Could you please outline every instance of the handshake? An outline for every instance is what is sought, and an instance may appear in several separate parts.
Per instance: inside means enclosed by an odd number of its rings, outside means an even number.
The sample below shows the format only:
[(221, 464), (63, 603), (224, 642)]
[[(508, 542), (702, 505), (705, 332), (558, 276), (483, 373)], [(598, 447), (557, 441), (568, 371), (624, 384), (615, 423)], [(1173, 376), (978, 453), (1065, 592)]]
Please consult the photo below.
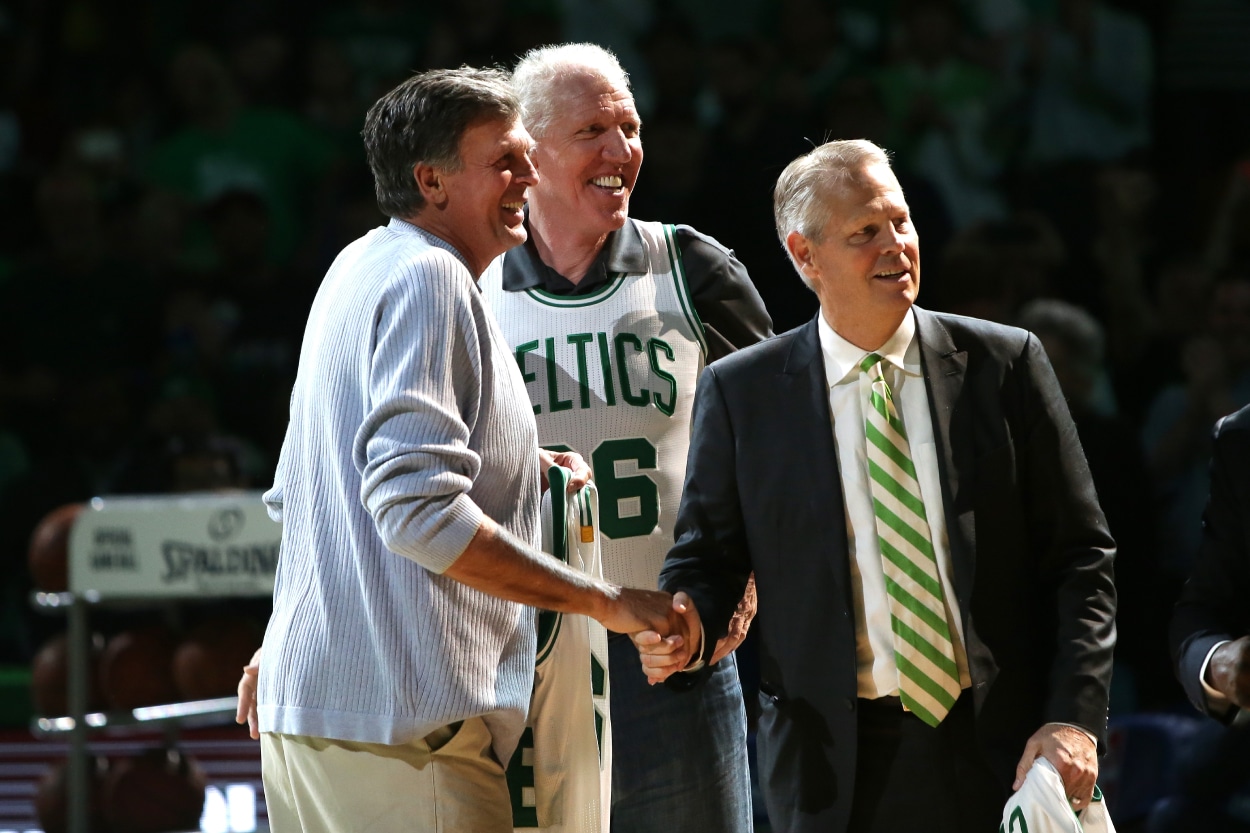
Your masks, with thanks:
[(629, 634), (641, 657), (642, 667), (651, 684), (662, 682), (674, 673), (687, 669), (701, 655), (703, 631), (699, 615), (687, 593), (679, 591), (675, 596), (663, 591), (621, 587), (617, 591), (616, 596), (608, 601), (604, 613), (595, 616), (608, 630)]
[[(630, 605), (640, 605), (627, 615), (654, 618), (633, 622), (599, 619), (609, 629), (629, 633), (641, 656), (643, 670), (653, 684), (663, 681), (676, 672), (701, 668), (700, 657), (705, 657), (708, 664), (713, 665), (737, 648), (745, 638), (757, 610), (758, 602), (754, 573), (749, 578), (743, 595), (729, 624), (727, 633), (717, 641), (709, 656), (705, 656), (703, 646), (704, 633), (700, 617), (693, 602), (685, 592), (679, 591), (674, 597), (663, 591), (648, 591), (622, 587), (617, 602), (630, 610)], [(647, 626), (639, 631), (636, 626), (646, 620)]]
[[(674, 673), (700, 667), (703, 632), (701, 621), (693, 602), (685, 592), (680, 591), (674, 596), (665, 591), (616, 586), (597, 580), (600, 592), (593, 593), (592, 609), (583, 611), (611, 631), (630, 635), (641, 656), (643, 670), (652, 684), (662, 682)], [(753, 576), (726, 635), (720, 640), (708, 662), (713, 664), (737, 647), (744, 637), (755, 612), (756, 597)], [(575, 452), (557, 452), (540, 448), (540, 469), (545, 472), (552, 466), (562, 466), (570, 472), (566, 489), (573, 493), (591, 479), (591, 473), (583, 458)]]
[[(593, 616), (611, 631), (629, 633), (641, 656), (643, 670), (652, 684), (661, 682), (673, 674), (686, 668), (701, 649), (702, 627), (693, 603), (683, 591), (674, 596), (663, 591), (611, 586), (601, 609)], [(239, 680), (236, 722), (248, 725), (251, 737), (258, 740), (257, 687), (262, 651), (258, 648)], [(713, 662), (737, 646), (739, 639), (728, 645), (729, 636), (719, 642)]]

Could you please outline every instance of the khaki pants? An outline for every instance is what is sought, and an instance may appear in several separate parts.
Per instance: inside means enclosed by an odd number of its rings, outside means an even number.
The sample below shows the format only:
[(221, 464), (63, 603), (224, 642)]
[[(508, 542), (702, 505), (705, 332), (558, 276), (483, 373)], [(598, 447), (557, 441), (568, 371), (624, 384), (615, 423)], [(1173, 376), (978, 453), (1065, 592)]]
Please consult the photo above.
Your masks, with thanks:
[(492, 751), (490, 734), (480, 717), (443, 727), (420, 740), (402, 745), (372, 744), (266, 733), (261, 736), (262, 772), (271, 833), (389, 833), (401, 831), (419, 833), (512, 833), (511, 805), (504, 770)]

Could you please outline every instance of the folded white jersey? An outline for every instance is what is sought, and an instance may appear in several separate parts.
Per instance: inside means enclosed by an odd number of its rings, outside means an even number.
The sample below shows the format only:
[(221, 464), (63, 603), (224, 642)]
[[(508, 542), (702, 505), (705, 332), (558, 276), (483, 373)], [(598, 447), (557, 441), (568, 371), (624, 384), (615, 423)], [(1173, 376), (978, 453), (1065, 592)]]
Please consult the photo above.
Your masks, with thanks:
[[(609, 833), (612, 748), (610, 726), (607, 634), (602, 625), (586, 616), (539, 611), (537, 622), (538, 638), (534, 686), (526, 729), (507, 771), (516, 831), (540, 829), (552, 833)], [(542, 500), (544, 551), (597, 579), (602, 577), (597, 491), (592, 483), (572, 494), (567, 493), (569, 470), (555, 466), (548, 471), (549, 488)]]
[(1078, 814), (1072, 810), (1061, 778), (1054, 766), (1046, 758), (1038, 757), (1030, 769), (1021, 788), (1012, 795), (1005, 806), (999, 833), (1114, 833), (1114, 828), (1099, 789), (1095, 787), (1093, 799), (1088, 808)]

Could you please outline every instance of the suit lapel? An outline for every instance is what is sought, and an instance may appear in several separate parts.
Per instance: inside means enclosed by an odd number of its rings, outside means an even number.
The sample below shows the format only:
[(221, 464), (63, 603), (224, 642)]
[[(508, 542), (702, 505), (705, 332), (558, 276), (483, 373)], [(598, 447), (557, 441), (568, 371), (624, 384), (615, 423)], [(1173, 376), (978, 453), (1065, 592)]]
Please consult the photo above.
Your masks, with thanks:
[(961, 401), (966, 371), (967, 353), (956, 346), (949, 332), (933, 314), (919, 307), (913, 307), (920, 342), (922, 369), (926, 382), (940, 470), (940, 478), (954, 574), (952, 579), (961, 611), (969, 611), (976, 556), (975, 529), (971, 488), (974, 458), (973, 425), (970, 413)]
[(845, 511), (831, 418), (828, 387), (816, 319), (812, 318), (796, 335), (779, 378), (779, 401), (794, 403), (795, 407), (786, 417), (784, 447), (799, 451), (801, 458), (795, 461), (795, 470), (803, 473), (793, 480), (799, 493), (793, 497), (807, 507), (810, 522), (805, 525), (800, 549), (819, 553), (832, 568), (832, 578), (845, 596), (845, 604), (850, 605), (849, 558)]

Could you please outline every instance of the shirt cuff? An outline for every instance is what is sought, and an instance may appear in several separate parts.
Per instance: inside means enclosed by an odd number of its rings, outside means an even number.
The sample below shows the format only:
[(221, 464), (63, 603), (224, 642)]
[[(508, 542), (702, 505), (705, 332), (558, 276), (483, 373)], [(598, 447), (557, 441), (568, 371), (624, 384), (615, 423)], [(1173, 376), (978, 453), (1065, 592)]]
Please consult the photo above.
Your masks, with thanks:
[(1077, 729), (1087, 736), (1097, 747), (1098, 743), (1098, 739), (1096, 735), (1083, 727), (1075, 724), (1059, 721), (1054, 721), (1046, 724), (1047, 725), (1051, 725), (1066, 726)]
[(1199, 673), (1199, 680), (1206, 698), (1207, 705), (1211, 710), (1223, 714), (1232, 705), (1230, 700), (1219, 691), (1210, 685), (1207, 680), (1207, 673), (1209, 664), (1216, 650), (1231, 640), (1223, 640), (1213, 645), (1204, 660)]
[(700, 620), (700, 653), (696, 660), (692, 662), (682, 669), (682, 673), (692, 673), (701, 670), (706, 664), (705, 658), (706, 652), (706, 646), (705, 633)]

